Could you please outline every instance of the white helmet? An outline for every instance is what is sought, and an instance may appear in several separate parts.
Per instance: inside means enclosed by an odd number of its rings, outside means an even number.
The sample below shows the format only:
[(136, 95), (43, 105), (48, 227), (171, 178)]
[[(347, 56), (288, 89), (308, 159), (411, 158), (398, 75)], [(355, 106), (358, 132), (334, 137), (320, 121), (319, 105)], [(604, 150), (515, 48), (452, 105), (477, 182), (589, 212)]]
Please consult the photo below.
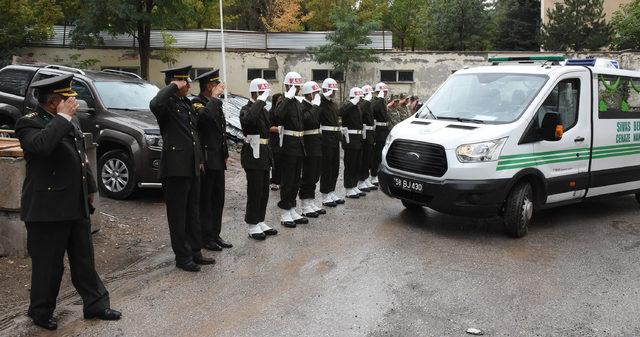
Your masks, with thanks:
[(361, 89), (357, 87), (354, 87), (350, 89), (349, 97), (352, 98), (356, 97), (363, 96), (363, 93)]
[(376, 92), (383, 91), (389, 92), (389, 89), (385, 83), (381, 82), (380, 82), (376, 84), (375, 89)]
[(301, 93), (303, 95), (311, 94), (320, 91), (320, 88), (316, 82), (312, 81), (308, 81), (302, 86)]
[(324, 89), (338, 91), (339, 89), (338, 83), (333, 79), (331, 78), (327, 78), (323, 81), (322, 85), (322, 89)]
[(261, 78), (254, 78), (250, 83), (249, 87), (249, 91), (250, 93), (255, 92), (262, 92), (270, 89), (269, 83), (265, 80)]
[(373, 91), (373, 90), (372, 86), (368, 85), (363, 85), (361, 89), (364, 95), (366, 95), (371, 92)]
[(295, 72), (290, 72), (285, 75), (284, 82), (282, 82), (286, 85), (290, 85), (301, 86), (303, 85), (303, 79), (301, 75), (299, 73)]

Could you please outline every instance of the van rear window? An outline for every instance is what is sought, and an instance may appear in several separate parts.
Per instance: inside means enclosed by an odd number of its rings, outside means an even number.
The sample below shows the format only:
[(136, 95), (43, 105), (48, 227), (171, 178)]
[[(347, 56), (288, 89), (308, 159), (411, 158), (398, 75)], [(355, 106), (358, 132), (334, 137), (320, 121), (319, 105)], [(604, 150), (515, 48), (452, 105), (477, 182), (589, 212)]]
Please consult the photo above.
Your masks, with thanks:
[(640, 119), (640, 78), (636, 78), (620, 76), (604, 75), (600, 74), (598, 77), (598, 89), (599, 93), (598, 102), (599, 119)]

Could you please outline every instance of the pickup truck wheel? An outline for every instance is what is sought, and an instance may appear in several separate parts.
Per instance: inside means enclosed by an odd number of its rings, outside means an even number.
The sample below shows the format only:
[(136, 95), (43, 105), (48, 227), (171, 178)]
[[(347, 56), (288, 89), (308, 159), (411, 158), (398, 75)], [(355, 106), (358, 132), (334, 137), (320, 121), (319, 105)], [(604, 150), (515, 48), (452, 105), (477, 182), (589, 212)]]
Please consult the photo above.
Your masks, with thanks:
[(418, 204), (408, 201), (403, 200), (401, 201), (404, 207), (409, 210), (420, 210), (422, 209), (422, 205)]
[(528, 226), (531, 221), (533, 215), (534, 205), (533, 192), (531, 184), (527, 182), (521, 182), (514, 187), (507, 198), (505, 206), (504, 217), (505, 230), (509, 236), (516, 238), (524, 237), (528, 231)]
[(110, 198), (117, 199), (126, 199), (135, 191), (135, 176), (133, 164), (127, 153), (122, 150), (111, 150), (102, 155), (98, 162), (98, 175), (97, 179), (100, 190), (103, 194)]

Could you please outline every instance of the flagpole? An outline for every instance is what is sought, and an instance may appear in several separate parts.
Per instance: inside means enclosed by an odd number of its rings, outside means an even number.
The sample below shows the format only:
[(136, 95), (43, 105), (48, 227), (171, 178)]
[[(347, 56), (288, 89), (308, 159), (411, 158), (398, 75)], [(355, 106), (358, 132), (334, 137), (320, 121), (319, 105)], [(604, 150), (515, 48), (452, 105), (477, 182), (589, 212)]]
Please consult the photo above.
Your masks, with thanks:
[(228, 99), (227, 84), (226, 68), (225, 49), (224, 31), (223, 24), (223, 1), (219, 0), (219, 7), (220, 23), (221, 45), (222, 70), (222, 80), (225, 85), (224, 92), (224, 99), (226, 104)]

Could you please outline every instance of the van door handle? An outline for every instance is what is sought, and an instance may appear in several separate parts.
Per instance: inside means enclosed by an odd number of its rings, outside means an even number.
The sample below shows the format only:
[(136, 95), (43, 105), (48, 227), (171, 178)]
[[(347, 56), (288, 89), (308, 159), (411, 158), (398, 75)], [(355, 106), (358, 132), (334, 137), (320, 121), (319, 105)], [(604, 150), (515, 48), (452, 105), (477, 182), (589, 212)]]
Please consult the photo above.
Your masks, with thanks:
[(580, 137), (580, 136), (574, 139), (576, 140), (573, 141), (578, 142), (582, 142), (586, 139), (584, 137)]

